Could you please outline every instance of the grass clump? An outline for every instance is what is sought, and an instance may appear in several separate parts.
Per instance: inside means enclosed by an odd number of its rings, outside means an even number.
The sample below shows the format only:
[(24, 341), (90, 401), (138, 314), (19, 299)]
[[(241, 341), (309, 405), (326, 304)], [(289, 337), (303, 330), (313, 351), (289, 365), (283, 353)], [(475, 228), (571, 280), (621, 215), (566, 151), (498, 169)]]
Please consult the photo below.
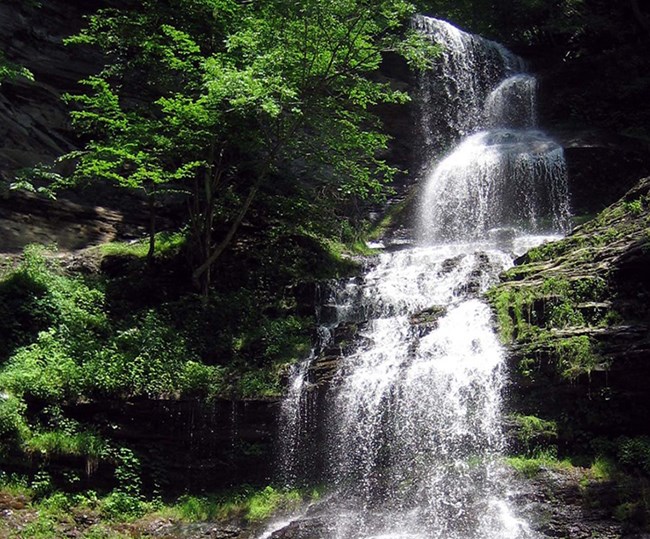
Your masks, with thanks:
[(573, 464), (567, 459), (559, 459), (554, 451), (542, 451), (530, 456), (521, 455), (506, 457), (505, 463), (522, 475), (528, 478), (533, 478), (545, 469), (554, 469), (565, 470), (573, 468)]
[[(145, 238), (134, 241), (128, 242), (114, 242), (104, 243), (96, 248), (105, 256), (122, 256), (138, 258), (145, 258), (149, 250), (149, 238)], [(179, 232), (160, 232), (155, 235), (155, 243), (154, 256), (159, 258), (173, 256), (179, 253), (185, 247), (187, 240), (187, 235), (181, 231)]]
[(165, 515), (187, 522), (209, 521), (214, 520), (220, 521), (241, 520), (252, 523), (263, 521), (280, 512), (288, 512), (298, 509), (301, 504), (317, 499), (320, 495), (317, 490), (310, 491), (290, 489), (281, 489), (269, 485), (260, 489), (247, 486), (232, 492), (219, 495), (205, 496), (184, 495), (174, 504), (164, 510)]
[(94, 432), (76, 432), (72, 433), (58, 430), (39, 432), (26, 439), (24, 443), (24, 447), (27, 453), (33, 454), (35, 453), (46, 456), (60, 455), (81, 456), (93, 458), (98, 458), (102, 456), (106, 453), (107, 447), (106, 441)]
[(510, 417), (515, 427), (515, 437), (525, 453), (530, 455), (535, 454), (542, 450), (557, 439), (558, 430), (556, 421), (545, 420), (532, 415), (521, 415), (517, 414)]
[(552, 346), (558, 359), (558, 366), (561, 376), (567, 379), (572, 380), (583, 374), (589, 375), (595, 369), (601, 367), (606, 367), (601, 357), (595, 350), (595, 346), (591, 338), (584, 335), (553, 340)]

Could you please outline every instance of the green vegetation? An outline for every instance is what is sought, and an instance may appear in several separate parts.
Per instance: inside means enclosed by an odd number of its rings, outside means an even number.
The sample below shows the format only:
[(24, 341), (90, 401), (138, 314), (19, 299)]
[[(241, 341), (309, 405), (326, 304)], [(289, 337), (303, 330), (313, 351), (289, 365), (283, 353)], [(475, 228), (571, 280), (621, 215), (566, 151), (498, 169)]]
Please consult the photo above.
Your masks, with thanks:
[[(96, 248), (105, 256), (129, 256), (143, 258), (149, 256), (149, 245), (147, 241), (140, 240), (129, 242), (111, 242), (102, 244)], [(186, 244), (186, 235), (180, 232), (171, 233), (169, 232), (160, 232), (155, 235), (155, 247), (153, 256), (160, 257), (169, 257), (179, 254)]]
[(572, 463), (567, 459), (558, 459), (557, 455), (553, 452), (540, 452), (531, 456), (513, 456), (505, 458), (505, 463), (527, 478), (531, 478), (535, 476), (545, 469), (554, 469), (567, 470), (573, 467)]
[(638, 192), (631, 192), (623, 201), (608, 208), (563, 240), (542, 245), (529, 251), (524, 258), (524, 264), (505, 272), (503, 284), (489, 291), (488, 297), (496, 312), (501, 340), (505, 343), (517, 345), (520, 354), (519, 373), (532, 380), (544, 370), (547, 377), (552, 371), (563, 379), (574, 380), (582, 376), (588, 376), (595, 370), (608, 370), (609, 360), (602, 355), (600, 346), (594, 335), (597, 330), (620, 323), (623, 317), (615, 308), (615, 299), (601, 254), (596, 258), (597, 253), (610, 252), (613, 257), (623, 246), (634, 243), (647, 232), (647, 201), (642, 187)]
[(397, 52), (418, 69), (429, 67), (435, 48), (408, 26), (415, 7), (407, 0), (384, 0), (371, 6), (361, 1), (329, 3), (318, 0), (241, 3), (233, 0), (169, 0), (163, 3), (148, 0), (125, 8), (104, 8), (89, 17), (87, 26), (66, 43), (96, 47), (107, 60), (103, 71), (80, 81), (87, 92), (66, 96), (75, 129), (88, 141), (84, 148), (61, 158), (72, 162), (74, 173), (50, 182), (52, 192), (67, 186), (102, 181), (145, 197), (150, 211), (148, 258), (155, 256), (158, 207), (184, 197), (192, 282), (207, 299), (215, 263), (231, 244), (244, 220), (285, 199), (291, 202), (288, 212), (275, 214), (285, 223), (310, 225), (317, 213), (331, 225), (350, 222), (348, 209), (365, 200), (381, 200), (385, 185), (398, 171), (380, 156), (389, 142), (374, 111), (379, 104), (405, 104), (410, 96), (375, 77), (385, 51)]
[[(590, 508), (600, 508), (610, 511), (613, 518), (632, 529), (645, 529), (650, 521), (650, 501), (647, 476), (639, 476), (638, 471), (621, 464), (615, 457), (600, 454), (592, 457), (583, 456), (558, 458), (553, 451), (544, 451), (531, 455), (517, 455), (505, 459), (505, 464), (526, 478), (532, 479), (547, 471), (562, 474), (569, 481), (575, 483), (583, 506)], [(609, 485), (608, 490), (603, 491), (603, 482)], [(603, 499), (603, 492), (611, 493)]]
[(105, 294), (99, 289), (90, 287), (78, 278), (66, 277), (47, 261), (40, 249), (33, 247), (26, 250), (24, 263), (1, 283), (0, 297), (9, 298), (8, 305), (17, 294), (24, 310), (24, 324), (10, 324), (15, 314), (9, 310), (2, 318), (9, 330), (6, 362), (0, 374), (0, 387), (15, 397), (51, 403), (59, 403), (111, 395), (126, 397), (145, 395), (151, 397), (167, 395), (183, 389), (182, 374), (188, 361), (195, 359), (185, 342), (161, 317), (150, 310), (134, 315), (127, 325), (113, 323), (105, 309)]
[(510, 417), (514, 424), (515, 430), (514, 436), (524, 455), (538, 455), (554, 446), (557, 436), (557, 422), (546, 420), (531, 415), (523, 416), (525, 415), (516, 414)]
[(33, 81), (33, 74), (26, 68), (8, 60), (5, 55), (4, 51), (0, 51), (0, 86), (5, 81), (10, 81), (21, 77), (25, 79)]
[[(645, 264), (643, 246), (646, 242), (648, 222), (647, 181), (643, 181), (619, 202), (611, 206), (563, 240), (543, 245), (530, 251), (523, 259), (523, 264), (504, 273), (504, 282), (488, 293), (499, 323), (502, 341), (510, 346), (516, 362), (512, 372), (521, 385), (517, 407), (521, 414), (511, 416), (512, 451), (516, 453), (505, 462), (527, 478), (541, 474), (540, 484), (552, 483), (557, 476), (576, 485), (583, 507), (607, 510), (628, 530), (646, 530), (650, 521), (648, 489), (650, 443), (646, 435), (631, 436), (634, 432), (645, 434), (645, 412), (633, 409), (638, 405), (643, 410), (642, 389), (636, 390), (633, 371), (627, 372), (626, 354), (617, 349), (619, 335), (637, 324), (644, 327), (647, 322), (646, 300), (647, 294), (643, 279), (629, 278)], [(628, 259), (634, 260), (631, 268), (624, 266)]]
[(147, 501), (139, 496), (122, 491), (114, 491), (106, 495), (100, 495), (93, 491), (70, 494), (49, 489), (47, 477), (42, 475), (30, 482), (20, 477), (5, 478), (0, 486), (0, 498), (17, 508), (12, 512), (13, 521), (0, 521), (0, 533), (3, 537), (27, 539), (56, 539), (71, 529), (78, 531), (76, 537), (87, 539), (121, 539), (145, 534), (150, 522), (162, 519), (170, 523), (192, 523), (197, 522), (230, 523), (235, 522), (258, 523), (278, 514), (296, 509), (320, 496), (319, 491), (284, 490), (269, 486), (257, 489), (245, 486), (233, 491), (207, 496), (197, 496), (185, 495), (171, 502)]
[[(52, 403), (109, 396), (128, 398), (140, 396), (160, 397), (200, 391), (206, 396), (228, 391), (226, 380), (248, 365), (247, 386), (257, 385), (255, 381), (269, 375), (306, 354), (309, 349), (310, 320), (291, 314), (276, 318), (259, 313), (260, 298), (252, 291), (243, 290), (235, 294), (216, 296), (207, 309), (191, 296), (185, 296), (159, 308), (130, 312), (124, 319), (114, 319), (109, 311), (106, 288), (99, 283), (88, 283), (79, 278), (66, 276), (41, 248), (31, 247), (26, 250), (23, 262), (0, 282), (0, 316), (5, 347), (0, 380), (0, 387), (16, 397)], [(221, 365), (204, 364), (200, 358), (210, 354), (224, 355)], [(220, 328), (211, 335), (205, 334), (208, 327)], [(253, 396), (255, 392), (250, 386), (246, 396)], [(273, 382), (277, 395), (277, 378)]]
[[(125, 475), (128, 447), (111, 439), (109, 425), (75, 419), (74, 410), (85, 403), (190, 398), (206, 403), (215, 399), (277, 397), (283, 393), (282, 380), (291, 364), (309, 353), (313, 319), (295, 315), (295, 302), (280, 288), (278, 296), (271, 293), (274, 283), (251, 289), (242, 287), (236, 292), (211, 292), (211, 301), (206, 305), (197, 295), (184, 293), (158, 298), (152, 305), (143, 304), (139, 278), (157, 288), (158, 282), (152, 273), (119, 275), (117, 282), (95, 274), (85, 278), (67, 275), (51, 252), (32, 245), (26, 250), (22, 261), (0, 279), (0, 328), (5, 343), (0, 360), (0, 457), (11, 466), (48, 469), (50, 462), (67, 461), (72, 470), (84, 469), (88, 476), (100, 468), (114, 471), (112, 480), (124, 488), (146, 474), (148, 489), (157, 488), (156, 469), (142, 470), (135, 466)], [(121, 253), (102, 256), (107, 260), (130, 259), (137, 269), (138, 255)], [(110, 498), (120, 508), (139, 486)], [(172, 249), (160, 253), (171, 263), (182, 255), (174, 253), (178, 241), (171, 239)], [(54, 484), (64, 488), (67, 480), (57, 471)]]

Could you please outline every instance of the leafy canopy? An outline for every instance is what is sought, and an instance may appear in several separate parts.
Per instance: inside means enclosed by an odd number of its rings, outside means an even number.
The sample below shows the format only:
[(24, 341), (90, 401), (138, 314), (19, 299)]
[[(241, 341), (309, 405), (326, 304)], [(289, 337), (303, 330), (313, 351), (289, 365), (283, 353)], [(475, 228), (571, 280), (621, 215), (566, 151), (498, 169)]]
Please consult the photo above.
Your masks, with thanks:
[[(75, 173), (62, 183), (102, 180), (150, 194), (164, 190), (182, 191), (188, 198), (190, 230), (202, 258), (196, 262), (205, 271), (230, 241), (260, 189), (265, 190), (266, 178), (282, 171), (294, 178), (295, 192), (304, 192), (304, 182), (335, 199), (377, 197), (396, 170), (379, 157), (388, 141), (373, 110), (381, 103), (405, 103), (409, 97), (376, 76), (385, 51), (397, 52), (422, 69), (430, 60), (431, 47), (406, 25), (415, 8), (406, 0), (383, 0), (371, 3), (364, 0), (266, 0), (254, 3), (223, 0), (149, 0), (127, 9), (102, 9), (89, 18), (87, 27), (67, 42), (100, 47), (107, 59), (103, 71), (83, 82), (88, 91), (84, 94), (67, 96), (74, 126), (90, 140), (82, 150), (66, 156), (75, 160)], [(232, 223), (224, 239), (216, 243), (212, 233), (219, 223)]]

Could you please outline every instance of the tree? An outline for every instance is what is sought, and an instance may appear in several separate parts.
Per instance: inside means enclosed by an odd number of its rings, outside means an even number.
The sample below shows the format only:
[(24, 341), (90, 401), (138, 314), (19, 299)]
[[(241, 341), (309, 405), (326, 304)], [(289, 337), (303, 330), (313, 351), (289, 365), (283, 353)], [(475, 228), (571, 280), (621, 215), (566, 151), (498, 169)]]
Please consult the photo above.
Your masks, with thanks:
[[(379, 103), (404, 103), (409, 96), (371, 77), (379, 68), (383, 51), (396, 50), (421, 68), (428, 62), (429, 47), (405, 26), (414, 9), (406, 0), (381, 0), (372, 4), (364, 0), (268, 0), (246, 3), (227, 0), (147, 0), (128, 10), (104, 9), (92, 16), (86, 29), (69, 41), (100, 46), (109, 61), (100, 74), (84, 81), (90, 92), (67, 98), (81, 108), (72, 112), (75, 127), (91, 138), (83, 150), (69, 155), (78, 161), (72, 180), (101, 179), (145, 191), (150, 198), (163, 190), (174, 189), (187, 194), (189, 224), (195, 255), (193, 279), (205, 295), (211, 280), (211, 268), (231, 242), (259, 192), (271, 176), (282, 169), (303, 168), (321, 192), (363, 199), (377, 194), (396, 170), (376, 156), (388, 143), (371, 108)], [(215, 241), (215, 222), (228, 223), (222, 236)]]

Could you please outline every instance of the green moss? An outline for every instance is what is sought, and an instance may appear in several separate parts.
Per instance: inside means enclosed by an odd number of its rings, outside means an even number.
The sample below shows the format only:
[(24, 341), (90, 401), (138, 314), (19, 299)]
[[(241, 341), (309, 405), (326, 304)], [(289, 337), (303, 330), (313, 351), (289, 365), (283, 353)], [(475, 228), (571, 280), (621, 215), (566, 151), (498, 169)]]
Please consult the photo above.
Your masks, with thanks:
[(515, 286), (504, 286), (490, 290), (487, 297), (495, 309), (497, 314), (499, 329), (499, 334), (502, 342), (509, 343), (518, 340), (522, 340), (531, 334), (531, 329), (530, 321), (532, 317), (532, 307), (533, 291), (531, 287)]
[[(96, 248), (105, 256), (126, 256), (138, 258), (143, 258), (147, 256), (149, 249), (149, 238), (144, 238), (139, 240), (128, 242), (111, 242), (102, 244)], [(156, 234), (154, 256), (161, 257), (168, 257), (179, 253), (186, 244), (187, 240), (187, 235), (183, 232), (161, 232)]]
[(561, 375), (565, 378), (570, 379), (574, 379), (583, 374), (590, 374), (595, 368), (603, 366), (603, 359), (596, 353), (594, 344), (591, 338), (585, 335), (575, 336), (555, 340), (552, 344), (555, 354), (558, 359), (558, 368)]
[(515, 426), (515, 436), (525, 453), (529, 455), (538, 454), (550, 444), (557, 439), (557, 424), (555, 421), (545, 420), (535, 416), (514, 414), (510, 417)]
[(268, 519), (279, 512), (285, 512), (297, 509), (302, 504), (308, 501), (316, 499), (321, 495), (317, 489), (311, 491), (301, 490), (282, 489), (271, 486), (258, 489), (247, 486), (227, 493), (204, 496), (197, 496), (187, 495), (183, 496), (175, 503), (161, 510), (160, 513), (168, 517), (187, 522), (212, 521), (226, 521), (238, 518), (253, 523)]
[(528, 251), (525, 256), (526, 262), (537, 262), (553, 260), (558, 258), (570, 250), (579, 247), (581, 242), (574, 238), (568, 238), (563, 240), (545, 243)]
[(589, 467), (589, 479), (592, 481), (601, 482), (610, 481), (614, 479), (618, 472), (616, 464), (610, 459), (599, 455), (593, 461)]
[(522, 456), (522, 455), (507, 457), (505, 463), (527, 478), (533, 478), (545, 469), (555, 469), (566, 470), (574, 468), (569, 459), (559, 459), (555, 453), (551, 452), (541, 452), (532, 456)]
[(368, 240), (377, 240), (382, 238), (391, 228), (395, 226), (398, 221), (404, 217), (404, 214), (413, 203), (416, 192), (414, 190), (408, 197), (396, 204), (389, 206), (382, 218), (371, 228), (367, 235)]
[(589, 222), (590, 221), (594, 219), (595, 215), (595, 214), (591, 213), (590, 214), (576, 215), (572, 217), (572, 221), (575, 228)]
[(639, 215), (643, 213), (644, 209), (644, 198), (640, 198), (635, 200), (625, 202), (624, 207), (626, 211), (634, 215)]

